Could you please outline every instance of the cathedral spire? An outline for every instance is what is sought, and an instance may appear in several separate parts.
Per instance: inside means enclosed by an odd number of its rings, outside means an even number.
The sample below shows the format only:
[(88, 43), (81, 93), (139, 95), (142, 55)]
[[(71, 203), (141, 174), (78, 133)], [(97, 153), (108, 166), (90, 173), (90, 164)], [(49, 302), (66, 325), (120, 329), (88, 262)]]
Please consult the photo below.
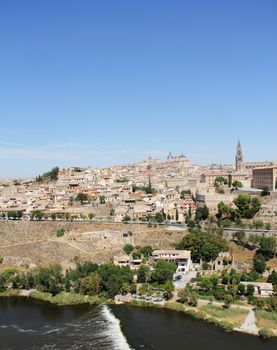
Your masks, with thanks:
[(236, 153), (235, 162), (236, 167), (236, 171), (242, 171), (244, 166), (243, 163), (243, 156), (241, 144), (239, 139), (238, 141)]

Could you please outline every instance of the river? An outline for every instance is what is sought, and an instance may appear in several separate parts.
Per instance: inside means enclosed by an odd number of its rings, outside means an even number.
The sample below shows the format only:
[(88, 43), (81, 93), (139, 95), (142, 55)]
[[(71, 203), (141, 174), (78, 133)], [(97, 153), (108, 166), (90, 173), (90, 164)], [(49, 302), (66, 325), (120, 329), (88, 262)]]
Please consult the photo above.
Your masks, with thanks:
[(94, 349), (120, 350), (139, 349), (172, 350), (176, 349), (197, 350), (232, 350), (236, 349), (251, 350), (277, 350), (277, 339), (264, 341), (257, 337), (236, 333), (227, 333), (216, 327), (195, 319), (187, 315), (166, 309), (144, 308), (123, 305), (111, 306), (89, 306), (85, 305), (77, 306), (58, 307), (50, 304), (23, 298), (0, 298), (0, 350), (18, 349), (30, 349), (55, 350), (60, 349), (73, 350)]

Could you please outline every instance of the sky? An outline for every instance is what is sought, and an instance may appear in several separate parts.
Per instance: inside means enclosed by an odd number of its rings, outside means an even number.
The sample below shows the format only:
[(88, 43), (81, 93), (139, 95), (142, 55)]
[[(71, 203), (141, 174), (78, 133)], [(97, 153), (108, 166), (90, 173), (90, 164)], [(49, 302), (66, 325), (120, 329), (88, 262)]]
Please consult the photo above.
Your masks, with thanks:
[(0, 177), (16, 177), (33, 176), (48, 170), (55, 166), (87, 166), (98, 167), (136, 162), (150, 156), (164, 159), (170, 150), (174, 155), (183, 153), (194, 163), (207, 164), (212, 162), (233, 163), (237, 142), (240, 138), (246, 161), (277, 159), (277, 0), (271, 0), (94, 0), (0, 0)]

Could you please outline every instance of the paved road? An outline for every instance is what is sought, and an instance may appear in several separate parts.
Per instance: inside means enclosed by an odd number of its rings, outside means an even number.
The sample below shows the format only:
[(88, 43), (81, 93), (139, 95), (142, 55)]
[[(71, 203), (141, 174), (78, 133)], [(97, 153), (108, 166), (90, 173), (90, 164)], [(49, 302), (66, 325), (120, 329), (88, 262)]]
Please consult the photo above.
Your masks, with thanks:
[(181, 289), (185, 287), (186, 285), (191, 279), (196, 277), (197, 272), (195, 271), (190, 271), (186, 274), (182, 274), (182, 278), (179, 280), (173, 282), (175, 289)]

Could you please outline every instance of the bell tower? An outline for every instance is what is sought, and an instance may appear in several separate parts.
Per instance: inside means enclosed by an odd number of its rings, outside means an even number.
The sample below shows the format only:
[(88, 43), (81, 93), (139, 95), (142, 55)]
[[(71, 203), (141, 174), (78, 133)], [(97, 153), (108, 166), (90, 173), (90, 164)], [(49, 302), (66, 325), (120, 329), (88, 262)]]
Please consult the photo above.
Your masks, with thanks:
[(240, 142), (241, 141), (238, 141), (235, 160), (236, 171), (242, 171), (244, 170), (243, 157), (242, 148)]

